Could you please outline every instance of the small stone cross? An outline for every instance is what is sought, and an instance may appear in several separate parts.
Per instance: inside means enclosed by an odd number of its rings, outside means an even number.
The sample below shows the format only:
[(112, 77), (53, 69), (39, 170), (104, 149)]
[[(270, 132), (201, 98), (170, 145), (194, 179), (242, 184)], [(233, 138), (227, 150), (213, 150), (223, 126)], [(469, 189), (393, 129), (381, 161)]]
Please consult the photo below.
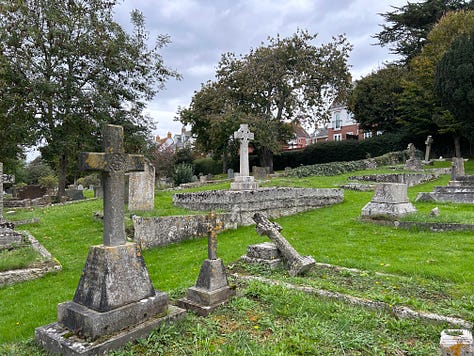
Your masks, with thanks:
[(126, 238), (124, 227), (124, 203), (125, 173), (133, 171), (144, 171), (144, 159), (143, 155), (126, 154), (124, 149), (123, 136), (123, 127), (115, 125), (107, 125), (103, 131), (103, 144), (104, 152), (99, 153), (91, 152), (84, 152), (79, 155), (79, 168), (82, 170), (102, 171), (102, 176), (104, 188), (104, 221), (103, 244), (106, 246), (116, 246), (125, 244)]
[(210, 213), (206, 218), (207, 222), (208, 232), (208, 260), (217, 260), (217, 233), (222, 230), (223, 226), (221, 221), (217, 217), (215, 213)]
[(431, 135), (429, 135), (426, 140), (425, 143), (426, 147), (425, 156), (425, 161), (427, 162), (429, 161), (431, 146), (433, 142), (433, 139)]
[(247, 124), (241, 124), (239, 130), (234, 133), (234, 139), (240, 139), (240, 176), (249, 176), (249, 169), (248, 150), (248, 146), (249, 140), (254, 140), (254, 135), (249, 129)]

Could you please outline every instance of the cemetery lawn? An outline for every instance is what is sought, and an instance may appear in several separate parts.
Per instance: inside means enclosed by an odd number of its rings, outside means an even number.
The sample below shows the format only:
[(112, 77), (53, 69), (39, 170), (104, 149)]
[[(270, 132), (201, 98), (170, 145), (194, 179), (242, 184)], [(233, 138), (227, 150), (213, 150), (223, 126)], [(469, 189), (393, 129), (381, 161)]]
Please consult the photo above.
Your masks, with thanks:
[[(330, 291), (386, 303), (388, 307), (405, 306), (415, 310), (459, 318), (474, 324), (474, 244), (472, 232), (456, 232), (434, 233), (429, 231), (403, 230), (359, 221), (360, 211), (374, 193), (345, 190), (344, 203), (279, 219), (283, 234), (300, 254), (313, 256), (317, 262), (332, 265), (320, 265), (305, 276), (290, 277), (282, 270), (273, 271), (240, 263), (238, 258), (245, 253), (247, 245), (269, 240), (256, 233), (254, 227), (244, 227), (218, 234), (218, 256), (223, 259), (230, 274), (259, 276), (274, 281)], [(183, 321), (165, 327), (115, 355), (169, 354), (253, 354), (257, 355), (280, 354), (337, 354), (356, 355), (389, 354), (432, 355), (437, 353), (440, 332), (447, 324), (397, 318), (389, 309), (376, 310), (325, 298), (261, 281), (245, 281), (231, 276), (231, 282), (237, 285), (238, 295), (227, 305), (204, 319), (188, 313)], [(56, 304), (72, 299), (90, 246), (102, 243), (102, 223), (93, 218), (93, 212), (102, 210), (102, 201), (89, 200), (81, 203), (19, 212), (6, 218), (13, 219), (39, 217), (41, 222), (24, 227), (62, 263), (63, 270), (36, 280), (0, 288), (0, 355), (43, 355), (33, 342), (34, 328), (56, 321)], [(202, 261), (207, 257), (207, 239), (202, 238), (144, 251), (145, 260), (155, 288), (168, 292), (172, 300), (183, 297), (187, 288), (195, 284)], [(440, 209), (440, 221), (474, 223), (474, 205), (416, 203), (418, 221), (429, 220), (428, 214), (436, 205)], [(347, 176), (368, 172), (354, 172), (331, 177), (273, 178), (266, 186), (334, 187), (347, 182)], [(159, 191), (155, 200), (155, 216), (193, 213), (171, 206), (172, 191)], [(446, 185), (450, 177), (443, 176), (436, 181), (409, 188), (409, 198), (413, 202), (418, 192), (429, 192), (436, 185)], [(228, 182), (193, 190), (228, 188)], [(470, 161), (465, 164), (466, 174), (474, 174), (474, 164)]]

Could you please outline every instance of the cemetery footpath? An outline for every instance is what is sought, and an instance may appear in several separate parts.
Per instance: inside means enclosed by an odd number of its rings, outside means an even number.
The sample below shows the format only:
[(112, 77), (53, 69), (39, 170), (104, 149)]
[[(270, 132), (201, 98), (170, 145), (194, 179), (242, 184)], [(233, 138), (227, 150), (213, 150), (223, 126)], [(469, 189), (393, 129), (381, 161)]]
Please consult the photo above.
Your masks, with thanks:
[[(371, 192), (345, 191), (345, 203), (279, 219), (286, 239), (302, 254), (311, 255), (319, 263), (356, 268), (363, 272), (347, 271), (341, 274), (333, 274), (327, 269), (317, 269), (306, 277), (292, 277), (291, 282), (343, 291), (363, 297), (370, 297), (395, 303), (404, 302), (415, 308), (423, 308), (433, 312), (443, 312), (473, 321), (472, 313), (474, 302), (472, 262), (472, 233), (433, 233), (425, 231), (402, 231), (358, 222), (360, 211), (372, 196)], [(34, 328), (56, 320), (57, 304), (71, 299), (77, 286), (89, 246), (100, 244), (102, 240), (102, 225), (92, 217), (93, 212), (101, 209), (101, 201), (86, 201), (74, 205), (43, 208), (34, 210), (42, 222), (26, 227), (63, 265), (63, 271), (35, 280), (0, 289), (1, 343), (10, 347), (33, 347), (21, 345), (27, 340), (31, 340)], [(196, 239), (162, 248), (144, 251), (145, 259), (154, 287), (180, 297), (187, 288), (195, 284), (200, 265), (207, 255), (207, 239)], [(284, 297), (285, 302), (299, 304), (311, 311), (314, 306), (305, 294), (290, 295), (279, 288), (253, 284), (245, 291), (257, 299), (242, 295), (242, 304), (257, 300), (270, 300), (271, 304), (252, 305), (262, 317), (273, 318), (287, 308), (302, 320), (306, 320), (292, 307), (279, 304), (274, 294)], [(234, 231), (226, 231), (218, 235), (220, 256), (228, 266), (229, 273), (246, 271), (238, 262), (247, 245), (267, 241), (256, 233), (253, 227), (244, 227)], [(385, 278), (392, 279), (392, 275), (401, 276), (393, 279), (400, 289), (412, 279), (429, 289), (433, 300), (425, 300), (420, 296), (409, 296), (397, 291)], [(313, 179), (294, 180), (289, 184), (333, 187), (339, 179), (342, 184), (346, 177), (322, 177)], [(155, 210), (172, 214), (180, 210), (169, 206), (172, 194), (159, 192), (155, 201)], [(444, 325), (417, 330), (432, 336), (424, 335), (413, 343), (435, 344)], [(271, 335), (265, 332), (264, 323), (255, 321), (249, 325), (241, 325), (249, 328), (248, 335), (272, 342)], [(435, 185), (445, 184), (448, 178), (444, 177), (437, 181), (410, 188), (408, 194), (411, 202), (420, 191), (429, 191)], [(350, 335), (340, 335), (348, 350), (370, 348), (370, 342), (364, 346), (350, 345)], [(338, 307), (340, 315), (351, 314), (338, 304), (321, 302), (327, 309)], [(415, 205), (419, 211), (428, 213), (434, 204), (420, 203)], [(213, 322), (226, 321), (225, 307), (223, 312), (218, 312)], [(245, 309), (236, 299), (228, 308), (235, 308), (240, 312)], [(295, 333), (309, 344), (316, 343), (309, 335)], [(283, 272), (274, 272), (273, 279), (289, 280)], [(253, 269), (252, 273), (268, 276), (269, 272)], [(384, 272), (391, 277), (376, 277), (375, 272)], [(280, 320), (270, 328), (280, 337), (277, 326)], [(460, 210), (448, 203), (445, 208), (451, 211)], [(470, 207), (462, 206), (470, 214), (474, 213)], [(191, 327), (187, 318), (183, 323), (184, 327)], [(286, 335), (288, 345), (296, 343)], [(408, 328), (414, 328), (416, 323), (403, 325)], [(213, 339), (209, 334), (198, 340)], [(221, 344), (223, 339), (216, 338), (216, 346)], [(287, 185), (289, 181), (282, 179), (279, 183)], [(268, 306), (274, 311), (265, 315)], [(321, 319), (328, 329), (332, 330), (325, 320)], [(194, 324), (199, 320), (189, 316)], [(423, 294), (423, 289), (412, 292)], [(365, 318), (375, 317), (366, 313)], [(356, 288), (351, 289), (350, 280)], [(168, 206), (161, 206), (165, 200)], [(12, 300), (16, 307), (12, 309)]]

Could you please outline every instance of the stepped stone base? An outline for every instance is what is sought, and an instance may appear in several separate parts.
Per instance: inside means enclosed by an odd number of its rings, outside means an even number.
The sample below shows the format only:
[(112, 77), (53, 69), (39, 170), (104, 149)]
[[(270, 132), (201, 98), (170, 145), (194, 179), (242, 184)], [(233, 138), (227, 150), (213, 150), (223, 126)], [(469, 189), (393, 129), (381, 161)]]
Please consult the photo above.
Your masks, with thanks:
[(51, 354), (58, 354), (66, 356), (79, 355), (100, 355), (123, 347), (126, 343), (149, 335), (152, 330), (157, 329), (164, 323), (175, 321), (181, 319), (185, 314), (185, 310), (175, 306), (169, 305), (165, 316), (149, 319), (140, 324), (134, 325), (124, 330), (103, 337), (93, 342), (88, 339), (82, 338), (76, 335), (72, 334), (70, 330), (62, 326), (58, 323), (54, 323), (40, 327), (35, 330), (35, 340), (44, 350)]
[(448, 186), (438, 186), (434, 187), (433, 192), (423, 192), (418, 194), (416, 201), (427, 201), (448, 202), (468, 204), (474, 204), (474, 176), (459, 176), (449, 182)]
[(240, 257), (242, 260), (248, 263), (254, 263), (267, 266), (271, 269), (276, 269), (282, 265), (282, 257), (280, 252), (274, 243), (270, 242), (265, 242), (257, 244), (247, 246), (247, 254)]
[(233, 190), (255, 190), (259, 188), (258, 182), (254, 181), (254, 176), (237, 176), (234, 178), (234, 182), (231, 183), (230, 189)]
[(196, 286), (192, 287), (187, 290), (187, 297), (177, 301), (177, 305), (186, 309), (191, 310), (202, 316), (206, 316), (212, 311), (226, 302), (235, 294), (235, 289), (229, 287), (225, 270), (223, 263), (221, 259), (206, 259), (203, 262), (197, 282)]
[(364, 218), (369, 218), (375, 216), (382, 216), (399, 217), (416, 211), (416, 208), (409, 202), (407, 192), (407, 184), (401, 183), (380, 183), (376, 185), (374, 195), (371, 201), (362, 208), (361, 215)]

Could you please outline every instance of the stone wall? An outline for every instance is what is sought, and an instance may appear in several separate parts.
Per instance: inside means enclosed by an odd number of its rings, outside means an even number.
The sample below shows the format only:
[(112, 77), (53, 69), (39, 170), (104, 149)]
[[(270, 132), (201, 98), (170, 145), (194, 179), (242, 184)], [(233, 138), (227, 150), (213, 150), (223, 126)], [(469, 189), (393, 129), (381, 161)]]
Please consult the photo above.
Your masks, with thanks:
[[(194, 193), (174, 194), (173, 201), (176, 205), (197, 211), (225, 211), (217, 215), (224, 225), (224, 229), (234, 229), (240, 226), (245, 226), (254, 224), (252, 217), (258, 211), (266, 213), (269, 218), (276, 218), (342, 202), (344, 198), (344, 189), (289, 188), (267, 188), (251, 191), (209, 191)], [(203, 236), (207, 236), (207, 215), (200, 215), (157, 217), (145, 217), (133, 216), (134, 232), (134, 240), (142, 244), (142, 248), (147, 248), (166, 245), (184, 240)]]
[(364, 181), (384, 183), (403, 183), (409, 186), (413, 186), (428, 182), (434, 180), (438, 178), (440, 174), (446, 174), (446, 171), (439, 171), (431, 173), (410, 173), (388, 174), (379, 174), (356, 176), (350, 176), (349, 179), (352, 180)]
[[(163, 246), (189, 239), (200, 237), (207, 236), (207, 215), (190, 215), (188, 216), (175, 216), (153, 217), (147, 217), (133, 216), (134, 234), (134, 241), (141, 244), (142, 248), (147, 248)], [(217, 218), (224, 224), (224, 230), (237, 228), (237, 224), (233, 215), (229, 213), (217, 214)]]

